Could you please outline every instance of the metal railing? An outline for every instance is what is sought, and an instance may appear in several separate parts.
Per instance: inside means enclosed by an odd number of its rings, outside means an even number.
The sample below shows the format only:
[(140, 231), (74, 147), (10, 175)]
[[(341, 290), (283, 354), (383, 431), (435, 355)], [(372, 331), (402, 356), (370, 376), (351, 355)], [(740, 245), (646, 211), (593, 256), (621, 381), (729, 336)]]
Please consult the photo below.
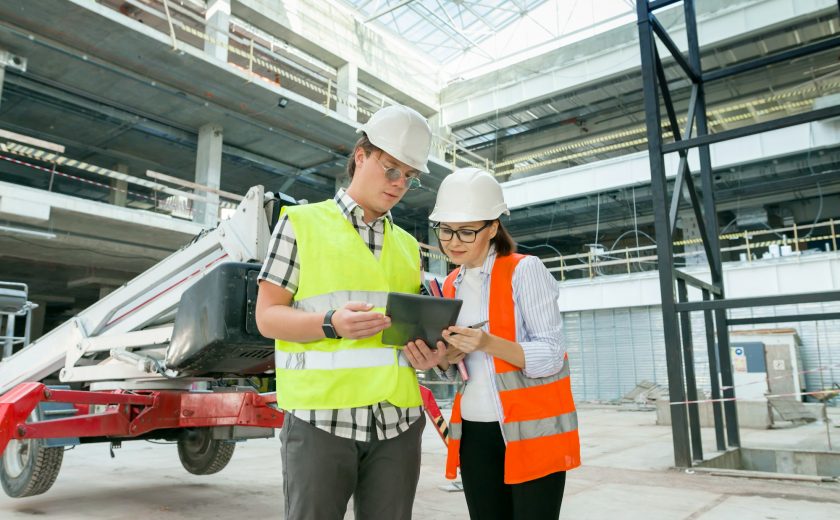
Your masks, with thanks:
[[(32, 182), (23, 182), (10, 175), (0, 176), (1, 180), (24, 186), (43, 185), (46, 176), (46, 191), (62, 193), (58, 181), (98, 188), (99, 196), (90, 190), (80, 190), (86, 194), (82, 198), (169, 215), (188, 220), (192, 219), (195, 202), (210, 202), (207, 197), (190, 191), (181, 190), (153, 180), (141, 178), (68, 157), (60, 153), (32, 146), (10, 138), (0, 140), (0, 160), (17, 165), (20, 170), (34, 175)], [(237, 205), (236, 195), (221, 192), (219, 206), (219, 219), (223, 218), (227, 211), (234, 211)], [(209, 188), (194, 184), (193, 188), (199, 191), (215, 191)], [(72, 195), (79, 196), (77, 188)], [(28, 136), (18, 136), (22, 141)]]
[[(826, 221), (804, 225), (794, 224), (786, 227), (751, 230), (720, 234), (719, 239), (729, 243), (719, 249), (721, 253), (737, 253), (739, 261), (749, 263), (759, 260), (799, 255), (808, 250), (808, 244), (817, 243), (824, 243), (824, 251), (838, 252), (838, 224), (833, 218)], [(551, 272), (559, 272), (561, 280), (566, 280), (570, 272), (585, 271), (585, 277), (593, 278), (597, 276), (611, 274), (628, 274), (636, 271), (656, 269), (658, 258), (655, 252), (657, 245), (650, 245), (617, 249), (591, 248), (589, 252), (544, 258), (543, 261)], [(687, 260), (694, 258), (705, 258), (705, 252), (700, 249), (692, 250), (685, 250), (680, 253), (674, 253), (674, 259), (682, 259), (687, 264)], [(700, 246), (702, 243), (700, 238), (674, 241), (674, 246)]]
[[(15, 346), (19, 345), (24, 349), (30, 341), (32, 316), (31, 312), (40, 306), (28, 300), (28, 287), (25, 283), (6, 282), (0, 281), (0, 346), (2, 346), (2, 359), (8, 358), (13, 354)], [(25, 317), (24, 331), (22, 336), (15, 336), (17, 317)]]

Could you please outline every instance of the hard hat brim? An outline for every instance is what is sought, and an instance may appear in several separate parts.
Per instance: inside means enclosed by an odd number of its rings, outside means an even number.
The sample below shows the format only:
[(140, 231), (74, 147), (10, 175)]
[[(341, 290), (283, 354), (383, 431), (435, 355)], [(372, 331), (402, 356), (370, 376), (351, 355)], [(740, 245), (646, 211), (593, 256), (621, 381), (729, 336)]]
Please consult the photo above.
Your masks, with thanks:
[(428, 220), (435, 222), (450, 222), (454, 223), (479, 221), (488, 220), (494, 220), (500, 217), (503, 213), (505, 215), (510, 215), (510, 210), (505, 210), (500, 213), (497, 211), (490, 213), (472, 213), (464, 212), (442, 211), (434, 211), (429, 215)]

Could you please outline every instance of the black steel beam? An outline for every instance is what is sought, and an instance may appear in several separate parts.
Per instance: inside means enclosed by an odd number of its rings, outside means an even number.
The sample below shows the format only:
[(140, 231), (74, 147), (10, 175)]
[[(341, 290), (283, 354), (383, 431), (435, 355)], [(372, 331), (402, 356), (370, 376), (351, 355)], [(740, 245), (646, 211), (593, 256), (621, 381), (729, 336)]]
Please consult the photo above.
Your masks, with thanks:
[[(669, 228), (672, 235), (675, 229), (681, 193), (683, 185), (687, 188), (691, 202), (691, 206), (695, 216), (704, 249), (712, 275), (712, 280), (720, 280), (719, 268), (714, 262), (714, 254), (708, 234), (706, 223), (701, 208), (702, 204), (694, 187), (692, 175), (688, 167), (688, 151), (679, 151), (680, 161), (671, 202), (671, 209), (669, 213)], [(657, 76), (672, 133), (676, 140), (681, 140), (682, 138), (667, 80), (658, 51), (654, 49)], [(691, 135), (699, 92), (701, 86), (696, 84), (693, 87), (686, 128), (686, 135)]]
[[(670, 402), (681, 402), (686, 400), (683, 374), (680, 332), (674, 305), (675, 301), (672, 242), (667, 210), (667, 184), (662, 146), (659, 99), (655, 61), (655, 42), (650, 20), (648, 0), (639, 0), (637, 4), (637, 20), (640, 44), (645, 116), (651, 173), (651, 185), (658, 257), (661, 305)], [(692, 467), (692, 460), (686, 406), (673, 406), (670, 411), (675, 463), (676, 467)]]
[[(709, 264), (716, 267), (711, 272), (713, 286), (719, 287), (719, 293), (715, 295), (715, 299), (724, 299), (725, 295), (721, 254), (718, 233), (720, 228), (718, 224), (712, 167), (709, 147), (705, 145), (698, 148), (700, 163), (700, 175), (703, 193), (703, 204), (707, 227), (711, 231), (706, 237), (711, 250)], [(734, 396), (732, 368), (729, 349), (729, 333), (726, 324), (726, 310), (715, 311), (718, 357), (720, 364), (720, 376), (723, 383), (729, 387), (724, 393), (724, 397), (731, 397), (724, 404), (725, 425), (730, 446), (740, 446), (739, 424)], [(702, 75), (702, 64), (694, 0), (685, 0), (683, 4), (690, 64)], [(701, 81), (697, 86), (696, 130), (698, 137), (708, 136), (708, 129), (704, 85)], [(692, 198), (692, 203), (697, 204), (696, 200)]]
[(690, 275), (678, 269), (674, 269), (675, 278), (686, 281), (690, 285), (698, 289), (704, 290), (717, 295), (721, 293), (720, 289), (708, 283)]
[[(682, 337), (682, 345), (686, 387), (686, 394), (688, 411), (690, 436), (692, 457), (694, 461), (703, 461), (702, 442), (699, 411), (697, 386), (695, 374), (691, 320), (690, 313), (685, 312), (680, 314), (680, 326)], [(687, 284), (684, 279), (677, 279), (678, 300), (682, 302), (688, 302)]]
[[(651, 12), (677, 3), (682, 0), (656, 0), (649, 2), (648, 10)], [(647, 0), (638, 0), (639, 4)]]
[(758, 307), (767, 306), (840, 301), (840, 291), (824, 291), (826, 292), (802, 293), (783, 295), (712, 300), (714, 301), (680, 303), (676, 304), (677, 311), (681, 312), (690, 311), (715, 310), (722, 310), (738, 308)]
[[(677, 170), (677, 175), (674, 186), (669, 214), (669, 219), (671, 223), (671, 232), (674, 233), (677, 220), (677, 216), (684, 182), (684, 175), (691, 175), (688, 165), (688, 152), (680, 152), (680, 161)], [(698, 90), (698, 85), (693, 85), (689, 104), (685, 134), (685, 138), (691, 138), (693, 131), (697, 100)]]
[(686, 60), (682, 53), (667, 33), (666, 29), (662, 26), (656, 17), (651, 14), (650, 19), (651, 25), (654, 31), (679, 66), (692, 82), (694, 84), (700, 83), (700, 75)]
[[(705, 237), (708, 244), (707, 252), (709, 265), (714, 267), (711, 271), (712, 277), (712, 284), (722, 290), (716, 297), (724, 297), (723, 286), (722, 261), (718, 234), (720, 229), (717, 216), (716, 199), (709, 146), (700, 146), (699, 150), (701, 188), (703, 195), (703, 205), (706, 228), (709, 232)], [(688, 46), (690, 64), (702, 74), (702, 63), (694, 4), (694, 0), (686, 0), (683, 5), (686, 24), (686, 35)], [(702, 82), (697, 85), (696, 126), (696, 132), (698, 136), (704, 136), (709, 133), (706, 110), (705, 87)], [(699, 214), (699, 209), (694, 210)]]
[(693, 138), (671, 143), (663, 144), (664, 153), (670, 153), (733, 139), (797, 125), (814, 121), (840, 116), (840, 105), (833, 106), (750, 125), (714, 134), (702, 135)]
[(827, 313), (804, 314), (790, 315), (785, 315), (762, 317), (731, 319), (728, 320), (729, 325), (744, 325), (757, 324), (780, 323), (792, 322), (815, 321), (836, 320), (840, 319), (840, 312), (831, 312)]
[(755, 59), (703, 74), (702, 77), (703, 82), (714, 81), (781, 62), (787, 61), (837, 47), (840, 47), (840, 35), (830, 38), (768, 56)]
[(728, 318), (725, 309), (719, 309), (714, 311), (717, 338), (717, 344), (721, 384), (723, 388), (723, 404), (728, 445), (734, 447), (740, 447), (740, 438), (739, 423), (735, 398), (734, 383), (728, 329)]
[[(704, 311), (704, 323), (710, 378), (714, 425), (717, 451), (724, 451), (726, 448), (726, 443), (724, 429), (723, 413), (721, 403), (721, 396), (719, 378), (718, 360), (715, 348), (714, 324), (712, 311)], [(710, 293), (707, 289), (703, 289), (702, 294), (703, 300), (710, 300)]]

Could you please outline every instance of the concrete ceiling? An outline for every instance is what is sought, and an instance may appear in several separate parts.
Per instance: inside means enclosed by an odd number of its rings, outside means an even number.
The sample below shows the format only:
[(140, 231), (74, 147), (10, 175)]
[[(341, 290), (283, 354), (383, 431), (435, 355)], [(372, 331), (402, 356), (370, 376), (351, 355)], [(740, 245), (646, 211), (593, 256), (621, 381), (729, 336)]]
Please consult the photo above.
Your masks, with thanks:
[[(221, 189), (243, 195), (251, 185), (262, 184), (270, 191), (281, 191), (296, 199), (319, 200), (333, 196), (337, 178), (343, 174), (347, 154), (357, 138), (354, 122), (334, 115), (326, 116), (323, 107), (286, 87), (249, 76), (243, 70), (206, 60), (201, 53), (174, 52), (168, 41), (151, 29), (127, 30), (125, 26), (68, 1), (0, 2), (0, 48), (28, 59), (26, 73), (7, 67), (0, 106), (0, 128), (65, 146), (65, 156), (109, 169), (127, 168), (127, 174), (144, 179), (148, 169), (189, 181), (194, 180), (198, 129), (209, 122), (224, 127)], [(130, 279), (190, 240), (194, 232), (177, 231), (135, 222), (104, 219), (93, 214), (53, 209), (48, 220), (37, 224), (37, 228), (56, 235), (51, 240), (12, 232), (0, 235), (0, 279), (28, 282), (33, 295), (72, 308), (82, 308), (94, 302), (114, 281)], [(108, 177), (68, 167), (56, 168), (58, 175), (51, 175), (52, 164), (9, 154), (10, 159), (27, 162), (30, 166), (4, 161), (0, 170), (0, 181), (105, 202), (113, 195)], [(424, 191), (410, 194), (395, 212), (399, 222), (422, 237), (426, 228), (414, 230), (415, 221), (425, 221), (426, 209), (433, 201), (434, 190), (448, 170), (444, 163), (434, 162)], [(130, 183), (127, 207), (149, 208), (160, 194)], [(17, 220), (13, 215), (0, 214), (0, 224), (15, 228), (32, 229), (31, 223)], [(289, 101), (284, 108), (277, 105), (281, 97)]]

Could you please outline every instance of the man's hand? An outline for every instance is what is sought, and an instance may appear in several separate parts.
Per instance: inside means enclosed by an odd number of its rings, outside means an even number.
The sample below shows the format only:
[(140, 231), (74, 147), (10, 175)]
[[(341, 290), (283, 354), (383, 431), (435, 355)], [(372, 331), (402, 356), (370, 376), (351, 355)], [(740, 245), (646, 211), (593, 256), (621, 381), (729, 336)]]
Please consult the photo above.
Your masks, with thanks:
[(373, 304), (362, 302), (354, 301), (346, 303), (343, 307), (336, 310), (332, 317), (332, 324), (338, 334), (342, 337), (352, 339), (360, 339), (369, 337), (374, 335), (391, 326), (391, 319), (384, 314), (377, 312), (369, 312), (373, 308)]
[(406, 344), (404, 351), (405, 355), (411, 365), (418, 370), (428, 370), (442, 363), (447, 353), (446, 345), (441, 341), (438, 341), (436, 350), (432, 350), (421, 339)]
[(455, 364), (461, 361), (466, 357), (466, 353), (459, 350), (455, 348), (448, 348), (445, 358), (446, 362), (450, 364)]

